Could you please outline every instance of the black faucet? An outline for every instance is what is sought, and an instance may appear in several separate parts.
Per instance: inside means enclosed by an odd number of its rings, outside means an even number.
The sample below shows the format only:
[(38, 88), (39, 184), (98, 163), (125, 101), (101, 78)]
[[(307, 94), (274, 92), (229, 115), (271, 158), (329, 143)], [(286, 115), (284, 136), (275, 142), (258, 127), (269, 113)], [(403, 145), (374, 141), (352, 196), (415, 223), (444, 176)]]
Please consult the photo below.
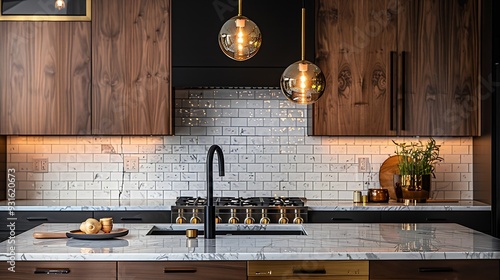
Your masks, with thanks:
[(212, 145), (208, 151), (206, 163), (207, 185), (207, 201), (205, 206), (204, 229), (204, 239), (214, 239), (216, 235), (215, 232), (216, 227), (215, 218), (215, 208), (213, 198), (213, 163), (214, 153), (217, 152), (218, 158), (219, 176), (225, 176), (224, 162), (224, 158), (222, 150), (218, 145)]

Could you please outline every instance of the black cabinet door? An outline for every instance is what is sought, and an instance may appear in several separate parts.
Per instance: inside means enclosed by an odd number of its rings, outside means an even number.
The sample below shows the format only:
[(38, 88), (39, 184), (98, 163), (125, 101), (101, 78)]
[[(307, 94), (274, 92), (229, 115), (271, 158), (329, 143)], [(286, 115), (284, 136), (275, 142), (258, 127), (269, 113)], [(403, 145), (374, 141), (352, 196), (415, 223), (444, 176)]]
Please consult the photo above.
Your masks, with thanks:
[(2, 242), (8, 239), (10, 232), (8, 231), (2, 231), (4, 230), (0, 231), (0, 242)]
[(114, 223), (171, 223), (171, 216), (170, 211), (94, 211), (94, 218), (98, 219), (106, 217), (112, 217)]
[(385, 212), (381, 212), (381, 222), (384, 223), (455, 223), (489, 234), (491, 233), (491, 211), (387, 211)]
[[(18, 234), (44, 223), (80, 223), (84, 221), (88, 218), (92, 217), (93, 212), (79, 211), (16, 211), (13, 216), (9, 216), (9, 212), (3, 210), (0, 214), (0, 229), (6, 229), (10, 222), (15, 222), (15, 230), (16, 234)], [(78, 227), (74, 228), (78, 230)]]
[(313, 223), (380, 223), (380, 211), (309, 211), (308, 214), (308, 222)]

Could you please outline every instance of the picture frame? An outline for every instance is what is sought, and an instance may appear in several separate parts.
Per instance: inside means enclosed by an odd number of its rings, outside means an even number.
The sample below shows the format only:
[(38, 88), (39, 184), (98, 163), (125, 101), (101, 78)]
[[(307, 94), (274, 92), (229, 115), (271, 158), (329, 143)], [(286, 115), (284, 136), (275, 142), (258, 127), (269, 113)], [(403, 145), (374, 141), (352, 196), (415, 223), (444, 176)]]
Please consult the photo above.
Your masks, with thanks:
[(0, 0), (0, 21), (91, 21), (91, 0), (63, 0), (66, 6), (60, 10), (55, 7), (56, 0)]

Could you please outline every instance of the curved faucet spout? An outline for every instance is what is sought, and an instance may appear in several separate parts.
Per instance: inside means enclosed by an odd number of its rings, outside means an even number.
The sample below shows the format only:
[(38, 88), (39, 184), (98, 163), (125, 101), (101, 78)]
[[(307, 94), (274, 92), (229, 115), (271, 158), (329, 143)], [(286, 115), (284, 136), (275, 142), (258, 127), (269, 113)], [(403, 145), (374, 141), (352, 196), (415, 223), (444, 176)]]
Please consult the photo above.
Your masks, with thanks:
[(219, 176), (225, 176), (224, 160), (224, 156), (221, 148), (217, 145), (212, 145), (209, 149), (207, 154), (206, 167), (207, 189), (207, 201), (205, 207), (204, 235), (206, 239), (215, 239), (215, 208), (213, 200), (213, 160), (215, 152), (217, 151), (219, 172)]

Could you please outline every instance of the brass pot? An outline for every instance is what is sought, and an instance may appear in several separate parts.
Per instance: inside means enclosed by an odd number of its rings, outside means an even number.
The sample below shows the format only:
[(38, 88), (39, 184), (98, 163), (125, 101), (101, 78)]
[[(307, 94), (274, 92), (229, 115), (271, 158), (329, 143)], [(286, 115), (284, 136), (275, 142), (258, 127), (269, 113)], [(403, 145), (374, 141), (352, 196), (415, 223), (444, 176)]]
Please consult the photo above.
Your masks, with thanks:
[(389, 200), (389, 193), (387, 189), (369, 189), (368, 192), (368, 202), (385, 203), (387, 203)]
[(431, 183), (431, 174), (423, 175), (402, 175), (394, 174), (394, 187), (398, 202), (403, 202), (407, 200), (418, 202), (425, 202), (430, 197)]

